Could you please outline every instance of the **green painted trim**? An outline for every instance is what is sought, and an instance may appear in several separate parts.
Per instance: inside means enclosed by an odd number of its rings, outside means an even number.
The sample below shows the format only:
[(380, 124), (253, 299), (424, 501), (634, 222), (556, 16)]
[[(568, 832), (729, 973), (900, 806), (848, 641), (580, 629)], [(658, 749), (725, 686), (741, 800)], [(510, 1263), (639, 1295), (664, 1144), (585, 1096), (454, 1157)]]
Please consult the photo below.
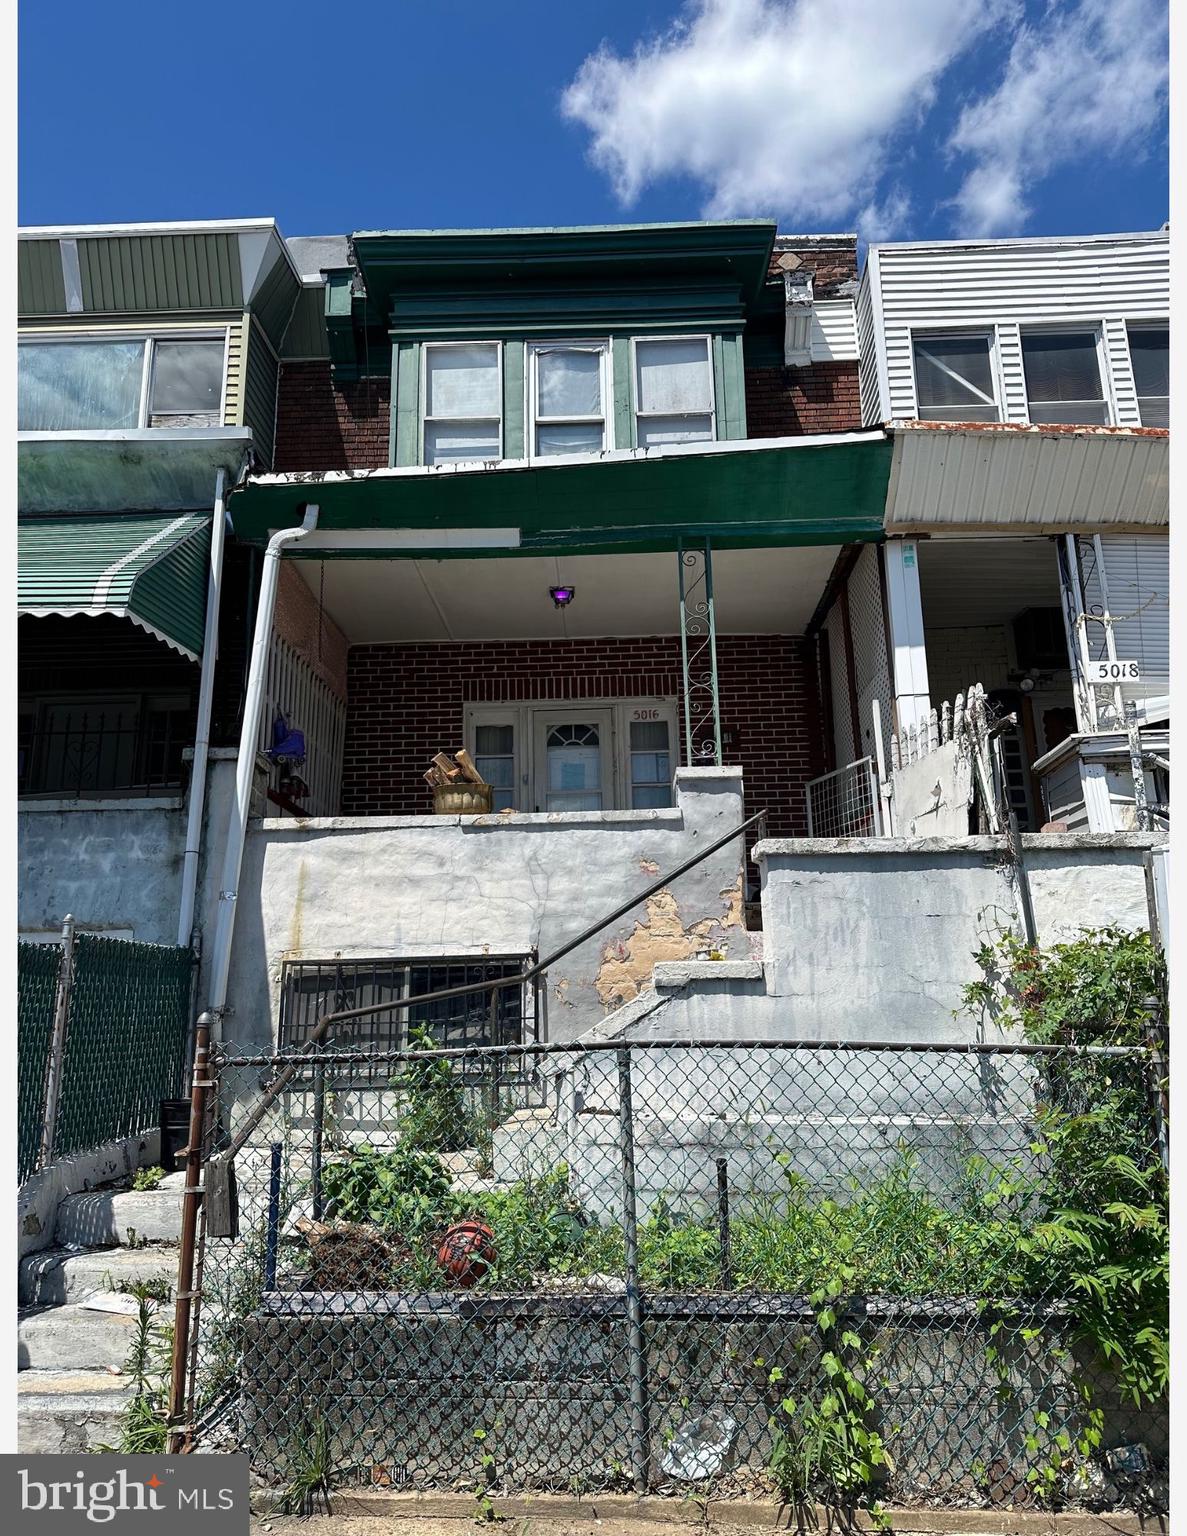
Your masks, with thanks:
[(526, 343), (519, 339), (510, 339), (502, 342), (503, 400), (503, 457), (510, 459), (526, 458)]
[(519, 528), (522, 553), (675, 548), (679, 539), (711, 533), (721, 547), (844, 543), (881, 538), (891, 451), (889, 440), (881, 439), (806, 447), (764, 447), (728, 452), (589, 462), (562, 466), (527, 465), (506, 470), (263, 484), (252, 482), (232, 494), (232, 513), (239, 538), (264, 542), (270, 529), (296, 522), (299, 504), (317, 499), (320, 531), (359, 528)]
[(614, 396), (614, 441), (617, 448), (633, 448), (637, 446), (631, 356), (632, 349), (629, 336), (616, 336), (611, 337), (612, 361), (612, 373)]
[(393, 460), (395, 467), (411, 467), (419, 463), (420, 451), (419, 395), (420, 385), (420, 347), (418, 343), (401, 342), (397, 347), (393, 347), (393, 364), (396, 388), (393, 412), (394, 422), (392, 429), (394, 454)]
[(746, 439), (748, 435), (745, 380), (743, 361), (743, 336), (739, 333), (723, 339), (723, 345), (726, 361), (727, 386), (732, 404), (732, 436), (740, 440)]

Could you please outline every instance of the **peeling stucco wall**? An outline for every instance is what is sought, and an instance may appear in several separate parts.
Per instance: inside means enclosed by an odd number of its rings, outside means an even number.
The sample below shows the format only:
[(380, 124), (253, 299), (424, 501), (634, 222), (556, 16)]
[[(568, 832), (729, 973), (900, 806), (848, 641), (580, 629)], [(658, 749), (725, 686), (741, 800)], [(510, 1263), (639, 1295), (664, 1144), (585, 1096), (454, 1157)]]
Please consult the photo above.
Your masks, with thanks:
[[(249, 829), (238, 903), (225, 1038), (259, 1047), (276, 1037), (282, 968), (286, 960), (546, 954), (744, 820), (740, 771), (731, 768), (677, 770), (675, 807), (654, 811), (477, 817), (335, 818), (254, 822)], [(683, 958), (713, 946), (734, 957), (750, 952), (742, 922), (742, 838), (737, 839), (560, 961), (547, 977), (545, 1029), (552, 1040), (573, 1039), (638, 990), (655, 959)]]

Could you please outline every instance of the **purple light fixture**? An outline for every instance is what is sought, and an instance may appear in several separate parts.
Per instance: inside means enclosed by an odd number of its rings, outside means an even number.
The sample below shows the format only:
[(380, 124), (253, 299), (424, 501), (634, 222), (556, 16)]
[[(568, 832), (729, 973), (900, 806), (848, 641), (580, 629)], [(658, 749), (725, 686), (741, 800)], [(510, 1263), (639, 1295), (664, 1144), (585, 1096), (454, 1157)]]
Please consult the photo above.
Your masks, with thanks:
[(575, 596), (575, 587), (571, 585), (557, 585), (549, 588), (549, 594), (556, 608), (563, 609), (571, 603)]

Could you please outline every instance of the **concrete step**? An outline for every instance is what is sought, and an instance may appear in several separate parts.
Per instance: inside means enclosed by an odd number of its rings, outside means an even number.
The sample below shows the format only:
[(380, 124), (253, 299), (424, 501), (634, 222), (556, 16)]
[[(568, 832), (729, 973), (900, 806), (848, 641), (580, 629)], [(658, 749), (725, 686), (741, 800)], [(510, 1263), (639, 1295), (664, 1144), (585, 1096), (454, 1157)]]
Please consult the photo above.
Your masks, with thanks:
[(182, 1192), (186, 1174), (182, 1171), (166, 1176), (159, 1188), (149, 1191), (96, 1190), (67, 1196), (58, 1206), (55, 1240), (58, 1245), (93, 1248), (114, 1245), (133, 1247), (143, 1242), (177, 1242), (180, 1237)]
[(119, 1417), (133, 1390), (128, 1376), (104, 1371), (65, 1371), (29, 1369), (18, 1375), (17, 1408), (18, 1450), (23, 1454), (71, 1454), (90, 1450), (98, 1444), (118, 1444)]
[(179, 1250), (169, 1244), (136, 1249), (116, 1247), (87, 1249), (69, 1248), (51, 1248), (27, 1255), (19, 1266), (18, 1299), (23, 1306), (55, 1306), (78, 1301), (96, 1292), (120, 1290), (136, 1282), (165, 1281), (171, 1286), (175, 1284)]
[[(125, 1363), (136, 1336), (137, 1322), (133, 1304), (126, 1312), (100, 1310), (80, 1304), (22, 1310), (18, 1315), (18, 1370), (83, 1371), (120, 1370)], [(106, 1306), (121, 1304), (125, 1299), (108, 1296), (100, 1298)]]

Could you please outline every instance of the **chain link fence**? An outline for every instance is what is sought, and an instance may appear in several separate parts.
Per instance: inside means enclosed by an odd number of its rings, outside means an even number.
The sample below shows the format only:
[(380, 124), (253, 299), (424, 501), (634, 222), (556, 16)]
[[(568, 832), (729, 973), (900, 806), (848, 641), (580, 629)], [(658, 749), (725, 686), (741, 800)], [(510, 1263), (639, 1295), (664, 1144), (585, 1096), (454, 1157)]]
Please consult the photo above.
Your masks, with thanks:
[(298, 1070), (234, 1161), (239, 1215), (233, 1228), (205, 1201), (186, 1415), (196, 1450), (246, 1449), (257, 1472), (283, 1486), (314, 1474), (331, 1485), (590, 1490), (694, 1488), (818, 1497), (1002, 1504), (1158, 1501), (1166, 1448), (1159, 1337), (1165, 1339), (1165, 1184), (1151, 1056), (1137, 1049), (1051, 1047), (607, 1044), (471, 1050), (254, 1056), (216, 1048), (208, 1154), (216, 1158), (283, 1066)]
[[(23, 1180), (40, 1165), (47, 1119), (51, 1122), (47, 1161), (68, 1156), (160, 1125), (160, 1101), (183, 1093), (192, 1031), (195, 958), (191, 950), (81, 934), (61, 944), (18, 944), (18, 1177)], [(55, 1043), (53, 1018), (64, 989), (63, 1036)], [(60, 1053), (60, 1070), (53, 1072), (55, 1049)]]

